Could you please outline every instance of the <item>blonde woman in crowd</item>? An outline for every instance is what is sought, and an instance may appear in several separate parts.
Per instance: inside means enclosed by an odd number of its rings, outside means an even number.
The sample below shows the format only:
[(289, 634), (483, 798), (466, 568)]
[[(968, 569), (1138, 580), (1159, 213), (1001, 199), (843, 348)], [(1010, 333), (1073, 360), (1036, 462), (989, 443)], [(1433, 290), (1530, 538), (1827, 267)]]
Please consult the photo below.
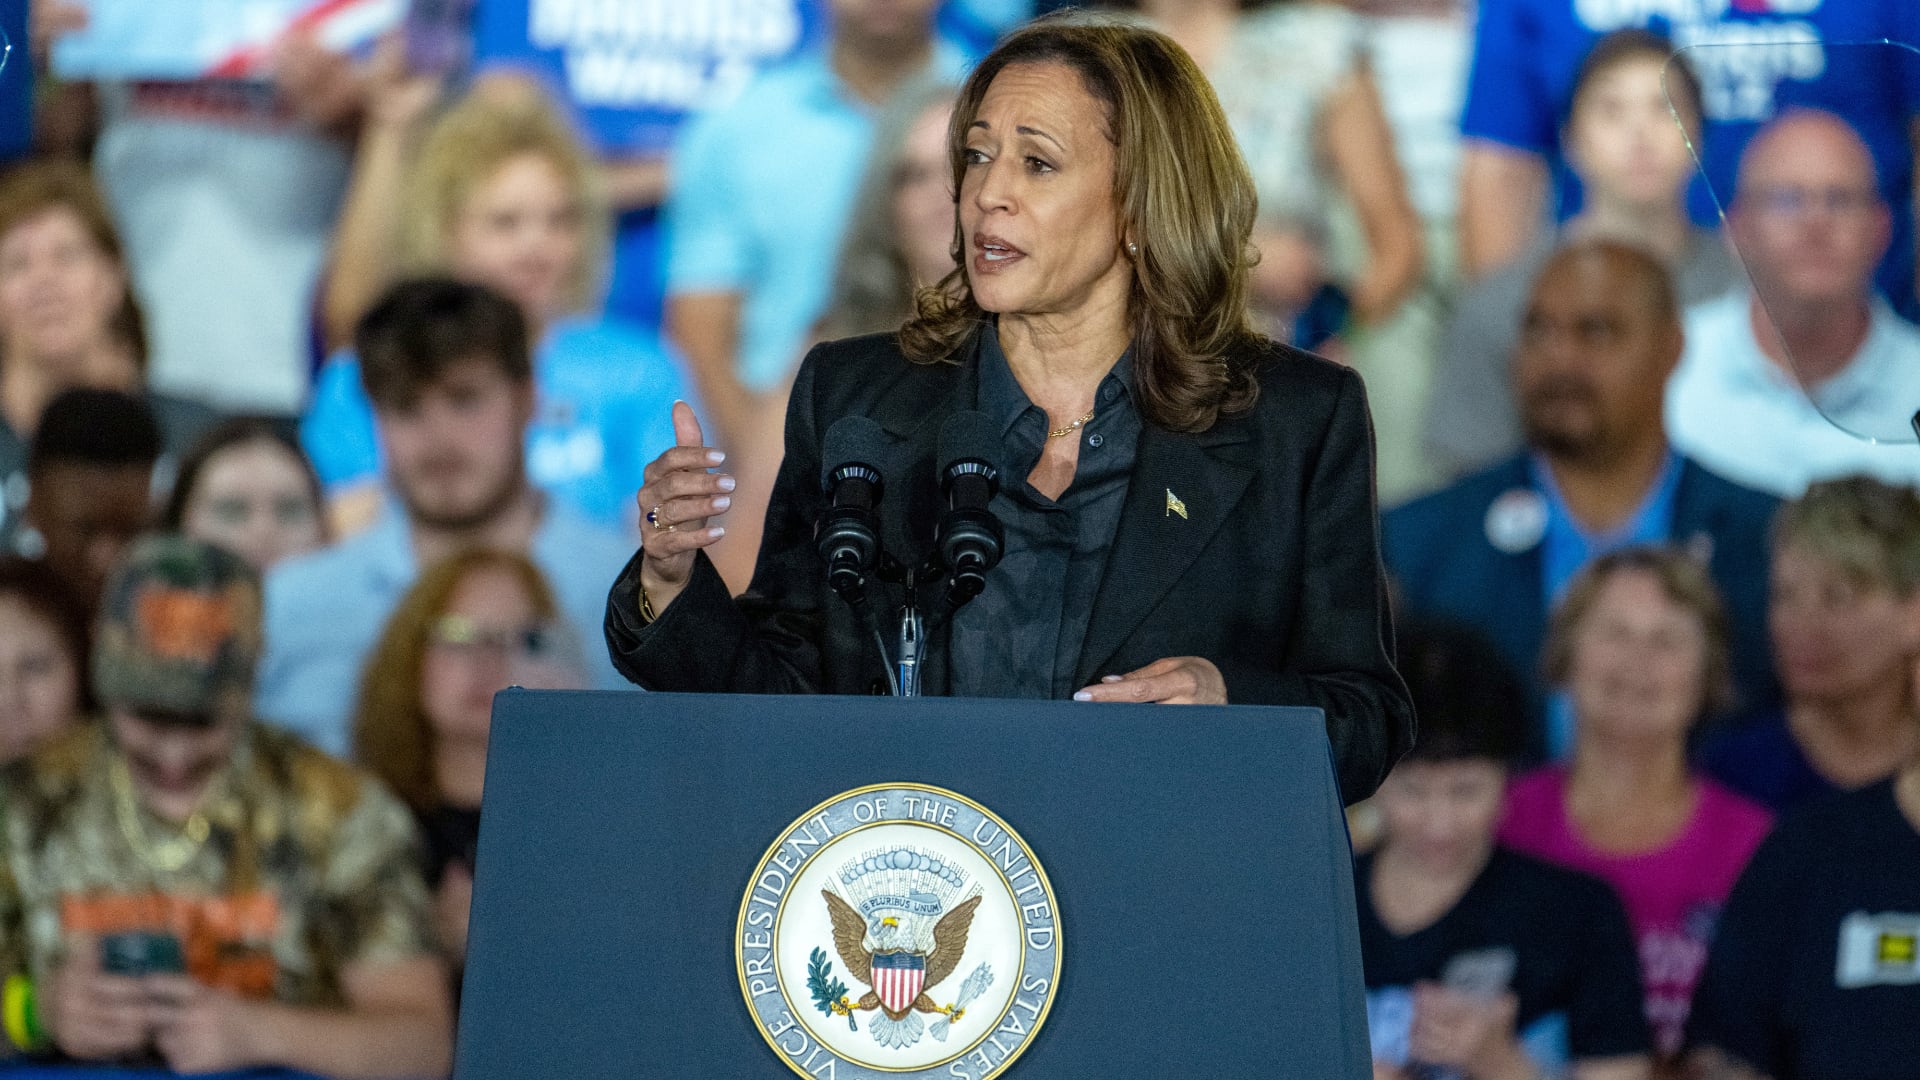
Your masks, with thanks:
[[(444, 274), (489, 287), (515, 301), (532, 330), (537, 411), (527, 434), (527, 469), (536, 486), (606, 525), (631, 527), (638, 516), (630, 498), (646, 462), (673, 442), (670, 424), (661, 419), (673, 401), (691, 397), (680, 366), (658, 335), (599, 316), (611, 221), (594, 162), (555, 105), (538, 85), (510, 75), (485, 78), (439, 116), (430, 118), (431, 88), (397, 77), (382, 82), (365, 132), (321, 305), (335, 341), (389, 284), (407, 274)], [(381, 453), (355, 356), (342, 351), (323, 368), (300, 433), (328, 492), (342, 533), (362, 526), (378, 506)]]

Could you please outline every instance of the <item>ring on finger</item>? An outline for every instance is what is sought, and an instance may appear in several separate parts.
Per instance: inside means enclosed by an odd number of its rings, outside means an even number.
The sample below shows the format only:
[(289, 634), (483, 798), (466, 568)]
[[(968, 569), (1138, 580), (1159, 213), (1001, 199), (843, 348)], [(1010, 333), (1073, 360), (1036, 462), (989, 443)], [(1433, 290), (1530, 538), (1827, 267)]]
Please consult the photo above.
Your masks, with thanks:
[(644, 514), (646, 522), (656, 530), (671, 529), (671, 526), (663, 526), (659, 518), (660, 504), (656, 504)]

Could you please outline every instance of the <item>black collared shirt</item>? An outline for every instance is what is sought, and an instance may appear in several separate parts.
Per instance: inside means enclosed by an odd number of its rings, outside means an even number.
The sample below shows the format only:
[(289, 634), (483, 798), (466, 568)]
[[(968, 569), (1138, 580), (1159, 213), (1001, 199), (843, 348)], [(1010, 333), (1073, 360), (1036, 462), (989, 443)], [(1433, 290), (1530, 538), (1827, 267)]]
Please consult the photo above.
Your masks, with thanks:
[(1006, 532), (1005, 557), (987, 576), (986, 590), (954, 615), (949, 655), (950, 691), (956, 696), (1062, 699), (1081, 688), (1073, 682), (1098, 589), (1126, 499), (1142, 424), (1130, 390), (1131, 350), (1121, 356), (1096, 391), (1094, 415), (1074, 436), (1081, 440), (1075, 476), (1058, 501), (1049, 499), (1026, 482), (1048, 441), (1049, 419), (1018, 384), (999, 345), (996, 332), (991, 328), (977, 336), (978, 408), (1002, 426), (1001, 490), (990, 503)]

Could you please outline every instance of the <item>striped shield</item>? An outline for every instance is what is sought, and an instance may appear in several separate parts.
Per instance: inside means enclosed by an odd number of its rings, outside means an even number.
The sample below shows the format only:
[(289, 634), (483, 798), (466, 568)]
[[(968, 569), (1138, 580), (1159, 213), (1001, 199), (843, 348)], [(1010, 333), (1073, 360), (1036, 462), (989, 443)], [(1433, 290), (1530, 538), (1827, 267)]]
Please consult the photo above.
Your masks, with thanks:
[(872, 958), (872, 985), (884, 1006), (891, 1012), (898, 1013), (906, 1011), (920, 994), (925, 974), (925, 956), (903, 952), (876, 954)]

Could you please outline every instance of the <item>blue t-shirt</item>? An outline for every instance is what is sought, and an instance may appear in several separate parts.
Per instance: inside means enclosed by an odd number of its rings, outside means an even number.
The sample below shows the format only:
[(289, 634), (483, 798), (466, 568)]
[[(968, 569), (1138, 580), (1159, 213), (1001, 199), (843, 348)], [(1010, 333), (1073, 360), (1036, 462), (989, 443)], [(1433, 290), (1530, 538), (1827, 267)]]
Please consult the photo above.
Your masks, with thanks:
[[(761, 74), (729, 106), (696, 116), (676, 142), (673, 159), (674, 189), (666, 207), (669, 293), (739, 293), (741, 297), (737, 376), (752, 391), (776, 388), (797, 366), (810, 335), (827, 302), (844, 230), (869, 148), (874, 111), (843, 86), (824, 53), (815, 50)], [(968, 64), (966, 56), (944, 42), (934, 51), (933, 70), (957, 82)]]
[[(1885, 40), (1920, 47), (1920, 4), (1910, 0), (1481, 0), (1462, 134), (1540, 153), (1554, 162), (1562, 196), (1562, 217), (1578, 207), (1577, 187), (1559, 155), (1559, 131), (1567, 115), (1579, 66), (1599, 36), (1623, 28), (1647, 28), (1671, 38), (1702, 81), (1707, 122), (1703, 151), (1711, 192), (1730, 202), (1740, 154), (1760, 125), (1784, 107), (1820, 108), (1841, 115), (1857, 128), (1874, 155), (1883, 189), (1893, 206), (1908, 206), (1912, 194), (1913, 154), (1908, 123), (1920, 110), (1920, 54), (1896, 45), (1852, 46)], [(1897, 234), (1879, 282), (1898, 305), (1912, 300), (1912, 215), (1896, 212)], [(1695, 214), (1704, 224), (1714, 221), (1713, 201), (1703, 185), (1696, 185)]]
[[(694, 400), (683, 366), (658, 335), (610, 321), (575, 320), (553, 326), (533, 359), (537, 408), (526, 434), (526, 468), (535, 485), (606, 527), (631, 530), (638, 513), (633, 499), (646, 464), (674, 443), (670, 409), (675, 400)], [(357, 357), (344, 351), (331, 358), (319, 375), (311, 405), (301, 422), (301, 440), (329, 493), (379, 480), (382, 465), (373, 412), (362, 385)]]

